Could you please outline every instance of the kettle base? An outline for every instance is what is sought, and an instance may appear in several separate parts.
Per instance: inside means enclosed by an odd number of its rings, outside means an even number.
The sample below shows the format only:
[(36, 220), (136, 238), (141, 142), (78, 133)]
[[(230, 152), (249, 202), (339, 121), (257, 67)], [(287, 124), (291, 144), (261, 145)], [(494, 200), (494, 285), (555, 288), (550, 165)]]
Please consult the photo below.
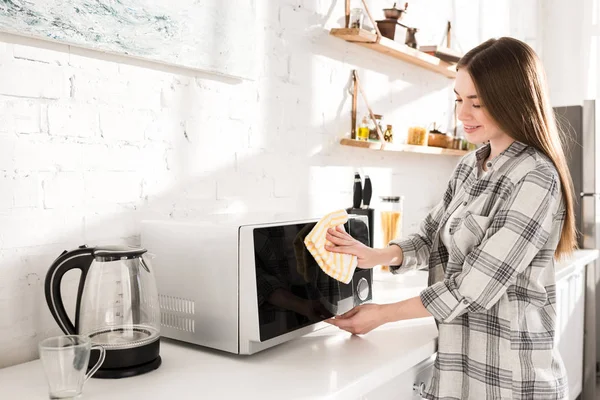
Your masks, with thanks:
[(151, 371), (156, 369), (160, 366), (162, 361), (160, 355), (157, 358), (147, 363), (130, 367), (109, 369), (104, 369), (100, 368), (93, 376), (93, 378), (104, 379), (116, 379), (130, 377), (143, 374)]
[[(101, 367), (92, 377), (98, 378), (115, 379), (140, 375), (158, 368), (161, 364), (160, 349), (160, 338), (142, 346), (120, 349), (107, 349), (105, 359)], [(98, 361), (99, 352), (92, 352), (90, 358), (88, 368), (91, 368)]]

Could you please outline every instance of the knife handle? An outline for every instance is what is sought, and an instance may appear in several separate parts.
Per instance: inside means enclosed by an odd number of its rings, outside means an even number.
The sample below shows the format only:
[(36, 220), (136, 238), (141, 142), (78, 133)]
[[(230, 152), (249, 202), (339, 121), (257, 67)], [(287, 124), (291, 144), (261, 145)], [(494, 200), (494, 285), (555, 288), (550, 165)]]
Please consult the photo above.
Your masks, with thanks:
[(360, 208), (361, 203), (363, 195), (362, 194), (362, 181), (360, 176), (359, 173), (355, 173), (354, 181), (353, 194), (353, 208)]
[(368, 209), (370, 204), (370, 202), (372, 195), (372, 186), (371, 181), (368, 175), (365, 175), (365, 180), (363, 192), (363, 208)]

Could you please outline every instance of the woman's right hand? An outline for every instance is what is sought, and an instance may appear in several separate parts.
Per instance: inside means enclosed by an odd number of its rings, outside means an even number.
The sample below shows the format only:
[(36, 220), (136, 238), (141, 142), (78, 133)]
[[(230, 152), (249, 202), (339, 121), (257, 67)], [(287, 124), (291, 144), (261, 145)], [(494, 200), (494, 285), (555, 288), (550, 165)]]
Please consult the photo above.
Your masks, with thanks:
[(325, 249), (331, 252), (355, 255), (358, 259), (358, 268), (368, 269), (380, 264), (381, 258), (379, 253), (381, 250), (374, 249), (365, 245), (361, 242), (357, 240), (347, 233), (345, 231), (342, 225), (335, 228), (329, 228), (326, 234), (326, 240), (332, 244), (330, 245), (325, 245)]

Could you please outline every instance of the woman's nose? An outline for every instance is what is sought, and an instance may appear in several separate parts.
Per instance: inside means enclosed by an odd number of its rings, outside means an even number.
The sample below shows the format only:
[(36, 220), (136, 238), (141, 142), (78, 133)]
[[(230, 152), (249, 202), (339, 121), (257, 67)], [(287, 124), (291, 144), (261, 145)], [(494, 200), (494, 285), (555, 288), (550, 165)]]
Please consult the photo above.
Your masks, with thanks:
[(458, 105), (457, 106), (457, 118), (462, 121), (467, 120), (469, 116), (468, 107), (464, 107), (464, 106), (460, 104)]

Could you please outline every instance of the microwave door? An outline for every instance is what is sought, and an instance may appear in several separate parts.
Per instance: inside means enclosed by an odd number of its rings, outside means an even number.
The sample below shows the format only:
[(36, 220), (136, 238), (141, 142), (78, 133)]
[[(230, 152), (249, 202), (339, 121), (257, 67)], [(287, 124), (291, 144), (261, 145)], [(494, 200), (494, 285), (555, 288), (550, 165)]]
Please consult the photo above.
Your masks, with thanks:
[(314, 282), (314, 285), (319, 297), (319, 301), (331, 314), (331, 316), (340, 315), (350, 310), (354, 307), (354, 302), (353, 283), (345, 284), (334, 279), (324, 273), (319, 266), (315, 264), (316, 268), (316, 274)]
[(324, 273), (318, 265), (315, 262), (313, 265), (315, 274), (314, 275), (314, 279), (312, 283), (317, 293), (319, 301), (328, 312), (333, 316), (338, 315), (338, 304), (340, 296), (339, 285), (336, 284), (337, 282)]

